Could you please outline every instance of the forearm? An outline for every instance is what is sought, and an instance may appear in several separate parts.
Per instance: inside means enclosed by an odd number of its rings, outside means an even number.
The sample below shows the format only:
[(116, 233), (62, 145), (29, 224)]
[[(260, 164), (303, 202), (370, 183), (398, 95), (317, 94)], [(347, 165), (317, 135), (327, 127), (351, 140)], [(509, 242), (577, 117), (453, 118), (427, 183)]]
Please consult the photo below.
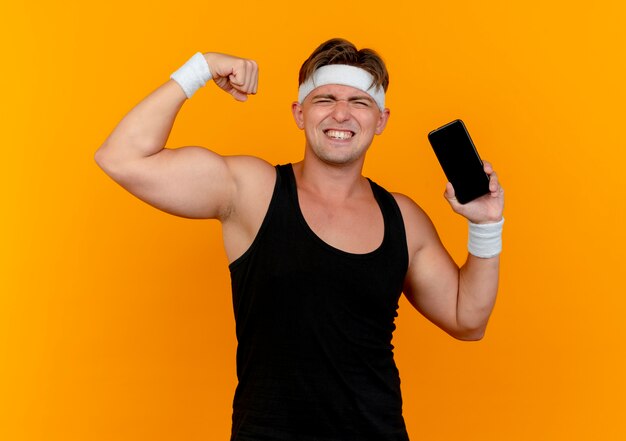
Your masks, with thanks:
[(139, 103), (123, 118), (96, 153), (96, 160), (100, 166), (122, 166), (127, 163), (156, 154), (164, 148), (177, 115), (187, 98), (184, 92), (176, 82), (169, 80)]
[(495, 303), (498, 288), (500, 256), (488, 258), (481, 258), (468, 254), (467, 262), (459, 269), (459, 281), (457, 303), (457, 327), (463, 330), (463, 335), (472, 340), (482, 338)]
[[(461, 204), (455, 199), (453, 186), (448, 182), (445, 195), (453, 210), (464, 217), (469, 221), (468, 256), (464, 265), (460, 269), (443, 246), (431, 222), (425, 215), (417, 216), (421, 211), (411, 209), (411, 205), (404, 204), (401, 208), (407, 223), (416, 227), (406, 229), (408, 242), (414, 251), (405, 283), (404, 291), (411, 303), (426, 317), (453, 337), (462, 340), (477, 340), (483, 337), (487, 324), (495, 303), (498, 287), (500, 255), (502, 248), (502, 241), (504, 193), (490, 164), (485, 161), (485, 171), (490, 177), (489, 187), (491, 193), (466, 204)], [(424, 218), (428, 222), (419, 222)]]

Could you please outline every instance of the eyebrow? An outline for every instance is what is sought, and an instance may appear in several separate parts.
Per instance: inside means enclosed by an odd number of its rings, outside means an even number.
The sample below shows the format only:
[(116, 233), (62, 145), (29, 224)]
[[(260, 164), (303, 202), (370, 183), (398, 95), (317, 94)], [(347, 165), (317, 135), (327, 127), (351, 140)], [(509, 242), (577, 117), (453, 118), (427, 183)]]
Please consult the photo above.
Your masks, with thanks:
[[(375, 101), (368, 95), (358, 95), (356, 96), (352, 96), (347, 99), (348, 101), (352, 101), (367, 100), (373, 103)], [(338, 100), (336, 96), (333, 94), (320, 94), (312, 96), (312, 99), (321, 98), (325, 98), (334, 100)]]

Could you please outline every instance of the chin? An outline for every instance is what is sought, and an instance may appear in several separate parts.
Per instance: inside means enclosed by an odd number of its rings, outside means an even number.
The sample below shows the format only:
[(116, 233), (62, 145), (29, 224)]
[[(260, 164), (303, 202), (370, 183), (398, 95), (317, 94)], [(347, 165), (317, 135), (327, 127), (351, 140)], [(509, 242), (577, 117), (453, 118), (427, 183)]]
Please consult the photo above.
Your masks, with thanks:
[(326, 164), (339, 166), (344, 165), (348, 165), (358, 161), (362, 157), (353, 155), (334, 155), (317, 155), (318, 158)]

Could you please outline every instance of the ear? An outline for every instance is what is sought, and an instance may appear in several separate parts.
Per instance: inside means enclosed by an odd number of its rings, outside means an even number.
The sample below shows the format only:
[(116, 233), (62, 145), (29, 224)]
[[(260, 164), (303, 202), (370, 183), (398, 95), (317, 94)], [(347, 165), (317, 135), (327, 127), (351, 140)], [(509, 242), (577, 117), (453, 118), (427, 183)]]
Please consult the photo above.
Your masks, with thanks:
[(380, 114), (376, 127), (376, 135), (381, 135), (385, 128), (390, 115), (390, 110), (386, 107)]
[(303, 117), (302, 108), (301, 104), (297, 102), (293, 102), (292, 105), (292, 112), (295, 122), (299, 129), (304, 129), (304, 122)]

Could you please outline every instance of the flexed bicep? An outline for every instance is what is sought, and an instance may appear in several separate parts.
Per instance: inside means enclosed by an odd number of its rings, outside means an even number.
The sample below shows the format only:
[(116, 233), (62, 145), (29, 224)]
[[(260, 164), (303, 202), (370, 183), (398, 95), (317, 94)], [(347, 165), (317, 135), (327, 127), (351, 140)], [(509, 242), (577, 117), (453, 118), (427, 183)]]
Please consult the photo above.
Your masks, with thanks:
[(158, 209), (178, 216), (190, 218), (207, 218), (222, 219), (227, 216), (236, 191), (235, 181), (232, 173), (223, 157), (202, 147), (189, 146), (176, 149), (165, 149), (154, 155), (127, 163), (117, 176), (112, 172), (113, 179), (135, 196)]

